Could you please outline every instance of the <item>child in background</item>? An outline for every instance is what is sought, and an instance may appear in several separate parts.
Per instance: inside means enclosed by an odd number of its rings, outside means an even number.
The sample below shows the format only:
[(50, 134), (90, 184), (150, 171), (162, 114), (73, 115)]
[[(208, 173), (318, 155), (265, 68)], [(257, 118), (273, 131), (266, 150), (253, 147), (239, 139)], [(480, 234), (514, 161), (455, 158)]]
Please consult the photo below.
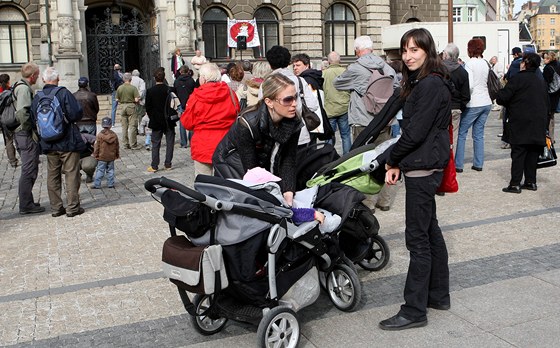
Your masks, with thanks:
[(146, 136), (145, 141), (145, 147), (147, 151), (151, 150), (150, 145), (151, 147), (151, 130), (148, 126), (149, 122), (149, 118), (147, 114), (145, 114), (142, 118), (140, 125), (140, 128), (139, 133)]
[(120, 157), (119, 152), (119, 143), (117, 134), (111, 130), (112, 124), (111, 118), (106, 117), (102, 119), (102, 124), (103, 130), (97, 135), (92, 156), (98, 160), (94, 182), (92, 188), (95, 189), (100, 189), (101, 181), (105, 175), (107, 178), (108, 188), (113, 188), (115, 183), (114, 172), (114, 161)]

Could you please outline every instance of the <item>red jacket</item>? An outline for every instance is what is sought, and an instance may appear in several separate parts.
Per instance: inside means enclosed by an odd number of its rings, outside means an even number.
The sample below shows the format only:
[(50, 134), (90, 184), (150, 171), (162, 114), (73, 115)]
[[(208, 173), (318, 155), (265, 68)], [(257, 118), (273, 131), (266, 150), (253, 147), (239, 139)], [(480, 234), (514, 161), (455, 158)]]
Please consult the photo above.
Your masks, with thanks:
[(239, 104), (235, 92), (231, 92), (227, 84), (223, 82), (209, 82), (195, 89), (188, 99), (186, 109), (181, 118), (181, 122), (186, 129), (194, 131), (191, 143), (191, 155), (192, 159), (202, 163), (211, 164), (214, 151), (218, 144), (225, 135), (236, 120), (239, 109)]

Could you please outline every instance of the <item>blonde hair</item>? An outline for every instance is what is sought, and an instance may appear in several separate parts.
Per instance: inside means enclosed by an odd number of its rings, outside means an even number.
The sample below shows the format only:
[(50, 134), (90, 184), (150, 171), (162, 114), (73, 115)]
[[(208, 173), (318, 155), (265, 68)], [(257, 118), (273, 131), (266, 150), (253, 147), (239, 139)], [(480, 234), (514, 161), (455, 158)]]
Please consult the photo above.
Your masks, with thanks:
[(269, 63), (265, 61), (258, 61), (253, 64), (252, 75), (257, 78), (261, 78), (263, 79), (267, 77), (272, 71), (272, 68), (271, 68)]
[(40, 69), (38, 65), (32, 62), (31, 62), (24, 64), (21, 69), (21, 74), (23, 78), (28, 78), (34, 75), (34, 74), (38, 74)]
[(206, 63), (202, 65), (201, 66), (199, 70), (199, 77), (203, 77), (206, 81), (207, 82), (219, 82), (221, 79), (221, 75), (220, 68), (214, 63)]
[(549, 52), (546, 52), (547, 57), (548, 55), (549, 60), (553, 61), (557, 60), (557, 58), (556, 53), (552, 51), (547, 51)]
[(289, 86), (295, 84), (291, 79), (282, 74), (273, 74), (269, 76), (264, 80), (262, 84), (263, 100), (266, 98), (275, 99), (279, 93), (280, 93)]

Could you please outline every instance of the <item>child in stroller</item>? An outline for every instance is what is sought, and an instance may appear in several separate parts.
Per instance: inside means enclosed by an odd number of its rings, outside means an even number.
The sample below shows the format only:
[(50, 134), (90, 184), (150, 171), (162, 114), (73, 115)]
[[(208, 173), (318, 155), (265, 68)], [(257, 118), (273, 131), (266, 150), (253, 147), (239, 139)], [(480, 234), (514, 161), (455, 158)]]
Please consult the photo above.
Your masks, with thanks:
[[(319, 272), (326, 272), (326, 286), (331, 299), (337, 308), (347, 311), (355, 310), (361, 302), (361, 284), (355, 270), (336, 255), (331, 255), (321, 239), (316, 220), (296, 226), (291, 222), (292, 210), (282, 207), (276, 197), (264, 190), (253, 190), (237, 182), (220, 178), (198, 175), (193, 190), (163, 177), (149, 180), (144, 185), (164, 207), (164, 219), (169, 223), (172, 242), (182, 237), (181, 250), (207, 245), (220, 247), (217, 257), (209, 262), (216, 274), (213, 286), (195, 294), (192, 302), (187, 291), (192, 291), (189, 277), (193, 272), (173, 263), (166, 255), (165, 247), (163, 257), (165, 274), (178, 286), (179, 293), (186, 310), (191, 314), (194, 327), (202, 334), (209, 335), (220, 331), (229, 319), (258, 324), (258, 345), (264, 347), (279, 345), (295, 347), (299, 339), (299, 325), (296, 314), (298, 310), (315, 302), (319, 294)], [(177, 235), (177, 229), (185, 233), (187, 237)], [(203, 281), (214, 280), (213, 275)]]

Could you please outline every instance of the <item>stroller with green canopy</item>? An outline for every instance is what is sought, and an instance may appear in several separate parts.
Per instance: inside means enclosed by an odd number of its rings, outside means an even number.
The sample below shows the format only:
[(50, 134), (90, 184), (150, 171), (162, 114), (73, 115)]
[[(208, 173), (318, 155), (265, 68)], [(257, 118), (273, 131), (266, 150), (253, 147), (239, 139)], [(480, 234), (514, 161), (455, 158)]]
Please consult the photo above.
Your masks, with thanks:
[[(384, 239), (378, 234), (380, 226), (374, 214), (361, 202), (365, 197), (361, 198), (358, 203), (352, 202), (352, 208), (349, 213), (343, 212), (344, 208), (350, 201), (348, 192), (338, 196), (329, 193), (324, 196), (329, 197), (329, 202), (318, 201), (315, 207), (321, 207), (341, 215), (343, 219), (338, 236), (338, 241), (340, 248), (349, 259), (364, 269), (371, 271), (377, 271), (383, 269), (389, 261), (390, 253), (388, 246)], [(317, 172), (307, 183), (307, 187), (318, 186), (322, 188), (342, 184), (357, 191), (361, 194), (377, 194), (383, 186), (385, 173), (384, 166), (386, 159), (397, 139), (393, 138), (378, 145), (368, 144), (351, 151), (338, 159), (320, 168)]]

